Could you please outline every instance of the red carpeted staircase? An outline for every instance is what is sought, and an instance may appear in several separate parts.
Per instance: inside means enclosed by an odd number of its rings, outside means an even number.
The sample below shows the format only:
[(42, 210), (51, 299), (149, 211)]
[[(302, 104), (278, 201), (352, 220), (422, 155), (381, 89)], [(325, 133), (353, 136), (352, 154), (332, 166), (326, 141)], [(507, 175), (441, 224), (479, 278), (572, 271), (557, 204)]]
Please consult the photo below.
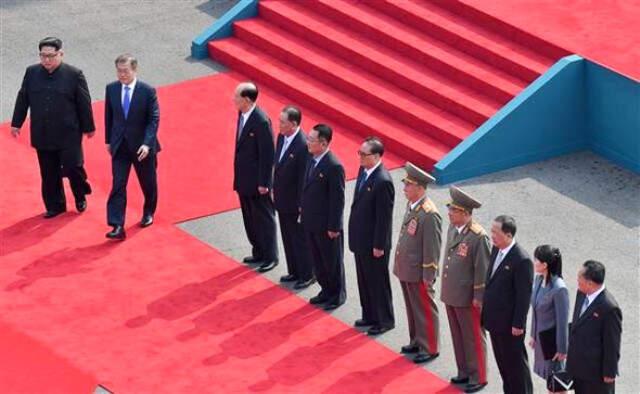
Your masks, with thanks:
[(562, 50), (456, 1), (384, 0), (262, 0), (259, 4), (259, 17), (235, 22), (233, 37), (209, 42), (209, 53), (212, 58), (279, 92), (292, 101), (325, 116), (338, 132), (381, 136), (391, 152), (430, 169), (439, 160), (564, 54)]

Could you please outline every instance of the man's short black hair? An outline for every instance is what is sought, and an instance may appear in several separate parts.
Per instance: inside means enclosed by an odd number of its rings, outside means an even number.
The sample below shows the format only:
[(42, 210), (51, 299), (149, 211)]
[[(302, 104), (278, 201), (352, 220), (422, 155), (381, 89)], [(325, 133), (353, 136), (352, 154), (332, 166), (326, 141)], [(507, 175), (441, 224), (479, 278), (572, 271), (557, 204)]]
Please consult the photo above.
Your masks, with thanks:
[(38, 48), (40, 51), (44, 46), (52, 47), (56, 49), (56, 51), (60, 50), (62, 47), (62, 42), (59, 38), (53, 37), (47, 37), (39, 41)]
[(333, 132), (331, 127), (325, 124), (317, 124), (312, 128), (317, 131), (318, 137), (320, 139), (326, 141), (328, 145), (331, 141)]
[(240, 97), (246, 98), (255, 103), (258, 97), (258, 88), (256, 84), (251, 82), (245, 84), (240, 91)]
[(501, 224), (501, 231), (505, 233), (505, 234), (509, 234), (513, 237), (515, 236), (517, 228), (515, 219), (513, 217), (506, 215), (501, 215), (497, 217), (496, 217), (494, 221)]
[(383, 157), (384, 151), (384, 145), (378, 137), (372, 136), (365, 138), (365, 142), (370, 148), (370, 153), (374, 154), (378, 154)]
[(587, 260), (583, 265), (583, 270), (582, 275), (584, 279), (591, 281), (599, 285), (603, 284), (605, 279), (605, 268), (604, 264), (598, 261), (592, 260)]
[(301, 123), (302, 116), (301, 111), (298, 107), (292, 105), (288, 105), (283, 108), (282, 113), (286, 114), (287, 120), (295, 123), (299, 126)]

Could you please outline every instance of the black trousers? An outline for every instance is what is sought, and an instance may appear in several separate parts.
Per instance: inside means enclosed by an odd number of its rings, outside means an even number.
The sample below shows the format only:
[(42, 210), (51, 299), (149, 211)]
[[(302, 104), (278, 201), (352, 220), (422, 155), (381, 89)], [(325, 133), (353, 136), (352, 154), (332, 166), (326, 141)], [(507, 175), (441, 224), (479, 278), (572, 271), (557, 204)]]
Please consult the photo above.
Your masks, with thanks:
[(66, 201), (62, 177), (68, 177), (74, 197), (76, 201), (84, 201), (86, 195), (91, 193), (91, 188), (87, 180), (87, 174), (83, 166), (83, 161), (82, 146), (59, 150), (37, 150), (37, 153), (41, 177), (41, 191), (43, 200), (47, 211), (61, 211), (66, 209)]
[(287, 265), (288, 273), (294, 276), (299, 280), (305, 281), (310, 280), (313, 276), (313, 268), (305, 237), (303, 230), (303, 226), (298, 222), (298, 213), (284, 213), (278, 212), (280, 230), (283, 242)]
[(372, 324), (391, 328), (395, 326), (391, 287), (388, 267), (389, 259), (389, 250), (385, 250), (385, 254), (380, 258), (375, 258), (372, 253), (364, 254), (354, 253), (355, 258), (358, 286), (362, 311), (362, 318)]
[(157, 155), (151, 152), (143, 161), (138, 161), (136, 152), (133, 152), (128, 149), (125, 142), (122, 142), (117, 151), (112, 154), (112, 188), (107, 203), (107, 221), (110, 226), (124, 226), (127, 198), (127, 186), (131, 167), (133, 166), (140, 184), (144, 197), (143, 215), (153, 215), (156, 211), (158, 195), (157, 176)]
[(344, 254), (344, 236), (342, 232), (338, 238), (330, 239), (326, 231), (322, 232), (306, 232), (306, 237), (316, 277), (321, 288), (320, 296), (325, 299), (328, 304), (343, 304), (346, 299), (346, 293), (344, 264), (343, 260)]
[(533, 393), (532, 381), (524, 342), (525, 334), (516, 337), (510, 334), (500, 334), (490, 333), (492, 346), (496, 360), (503, 382), (503, 390), (505, 394), (529, 394)]
[(615, 382), (610, 384), (604, 383), (604, 381), (597, 381), (577, 379), (574, 378), (574, 388), (576, 394), (615, 394)]
[(241, 208), (246, 235), (252, 247), (252, 256), (263, 261), (273, 261), (278, 260), (278, 255), (276, 233), (275, 212), (273, 203), (269, 194), (258, 194), (249, 196), (239, 195)]

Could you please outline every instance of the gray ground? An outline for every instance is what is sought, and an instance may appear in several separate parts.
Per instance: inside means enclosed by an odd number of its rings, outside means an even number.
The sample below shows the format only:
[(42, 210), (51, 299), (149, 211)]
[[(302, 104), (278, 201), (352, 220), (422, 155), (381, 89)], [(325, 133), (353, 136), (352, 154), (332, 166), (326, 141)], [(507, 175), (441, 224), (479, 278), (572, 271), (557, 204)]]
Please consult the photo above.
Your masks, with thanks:
[[(565, 278), (572, 294), (572, 305), (576, 287), (576, 274), (581, 263), (588, 259), (596, 259), (606, 263), (608, 270), (606, 284), (616, 297), (624, 313), (621, 370), (618, 393), (637, 393), (636, 377), (639, 368), (638, 357), (638, 300), (640, 296), (638, 286), (638, 232), (640, 224), (640, 177), (617, 167), (588, 151), (477, 178), (458, 184), (485, 204), (476, 213), (476, 219), (488, 229), (493, 218), (500, 214), (512, 214), (518, 222), (517, 240), (531, 253), (537, 245), (548, 243), (557, 245), (563, 253)], [(239, 259), (248, 254), (250, 249), (244, 237), (240, 210), (237, 210), (181, 224), (180, 227), (234, 258)], [(360, 312), (354, 259), (351, 253), (345, 252), (345, 262), (348, 290), (347, 304), (332, 313), (335, 317), (349, 324), (360, 318)], [(392, 282), (397, 325), (395, 329), (378, 338), (381, 343), (396, 351), (407, 342), (408, 334), (401, 290), (395, 277)], [(455, 374), (455, 362), (445, 313), (441, 309), (441, 356), (428, 365), (428, 369), (447, 379)], [(393, 170), (392, 174), (395, 181), (397, 195), (394, 214), (395, 231), (394, 244), (397, 240), (397, 228), (405, 209), (401, 180), (404, 175), (404, 170)], [(499, 393), (502, 387), (497, 368), (490, 351), (489, 358), (489, 385), (484, 392)], [(429, 194), (442, 212), (446, 213), (445, 205), (449, 198), (447, 187), (437, 186), (430, 189)], [(284, 263), (264, 275), (275, 282), (287, 271)], [(317, 284), (299, 293), (303, 298), (310, 298), (320, 290)], [(535, 392), (544, 392), (544, 380), (534, 377)], [(351, 203), (355, 181), (347, 184), (347, 206)], [(348, 207), (345, 211), (345, 221), (349, 214)], [(215, 230), (225, 228), (224, 233)], [(445, 225), (449, 226), (445, 215)]]
[[(496, 215), (506, 213), (514, 215), (519, 223), (519, 240), (530, 252), (537, 244), (552, 243), (561, 247), (565, 261), (565, 272), (571, 291), (575, 291), (575, 272), (585, 259), (599, 259), (608, 265), (607, 287), (614, 293), (622, 307), (624, 316), (621, 374), (618, 384), (618, 393), (634, 393), (639, 370), (638, 353), (639, 247), (640, 211), (640, 177), (621, 169), (590, 153), (579, 153), (474, 179), (460, 184), (485, 204), (476, 214), (480, 222), (487, 227)], [(37, 61), (37, 40), (48, 35), (58, 35), (65, 41), (66, 61), (84, 69), (94, 100), (103, 98), (105, 84), (114, 79), (113, 59), (121, 52), (128, 51), (139, 57), (142, 77), (155, 85), (163, 85), (214, 73), (223, 68), (210, 60), (196, 61), (189, 58), (190, 41), (237, 0), (137, 0), (0, 0), (0, 116), (3, 121), (9, 120), (25, 67)], [(243, 235), (239, 210), (180, 224), (181, 228), (235, 258), (246, 255), (249, 249)], [(352, 255), (347, 252), (345, 258), (349, 299), (345, 305), (332, 314), (350, 324), (359, 317), (356, 280)], [(408, 337), (400, 290), (393, 281), (397, 327), (380, 338), (380, 342), (396, 351)], [(456, 372), (445, 316), (441, 312), (441, 332), (442, 348), (441, 357), (429, 365), (429, 369), (446, 379)], [(393, 171), (397, 189), (395, 224), (402, 218), (404, 198), (401, 192), (402, 171)], [(490, 354), (490, 385), (485, 392), (500, 393), (500, 382), (494, 362)], [(446, 187), (434, 187), (429, 194), (444, 212), (448, 194)], [(275, 281), (284, 273), (284, 262), (266, 276)], [(315, 285), (299, 295), (308, 298), (319, 290)], [(535, 379), (536, 392), (545, 392), (541, 379)], [(353, 191), (353, 182), (349, 182), (347, 193), (349, 204)], [(220, 225), (232, 231), (216, 232)]]

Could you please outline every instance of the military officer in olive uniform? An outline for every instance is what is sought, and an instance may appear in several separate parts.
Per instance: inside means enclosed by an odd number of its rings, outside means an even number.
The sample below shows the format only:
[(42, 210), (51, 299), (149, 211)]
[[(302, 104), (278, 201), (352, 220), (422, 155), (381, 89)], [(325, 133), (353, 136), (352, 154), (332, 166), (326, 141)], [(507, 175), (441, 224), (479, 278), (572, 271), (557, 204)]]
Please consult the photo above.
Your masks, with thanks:
[(426, 195), (427, 185), (436, 179), (411, 163), (406, 163), (405, 168), (407, 175), (403, 180), (404, 186), (404, 193), (408, 201), (406, 213), (404, 217), (396, 250), (393, 272), (400, 281), (406, 306), (410, 338), (410, 343), (402, 347), (401, 353), (415, 354), (414, 362), (421, 363), (433, 360), (439, 355), (439, 321), (434, 286), (436, 279), (441, 248), (442, 218), (433, 202)]
[(487, 269), (490, 259), (489, 237), (484, 229), (472, 217), (473, 209), (481, 208), (481, 203), (453, 185), (450, 189), (451, 202), (447, 205), (450, 222), (443, 261), (441, 289), (441, 300), (445, 305), (453, 342), (458, 372), (450, 381), (455, 384), (464, 384), (463, 390), (468, 393), (479, 391), (487, 384), (486, 347), (486, 335), (479, 322)]

